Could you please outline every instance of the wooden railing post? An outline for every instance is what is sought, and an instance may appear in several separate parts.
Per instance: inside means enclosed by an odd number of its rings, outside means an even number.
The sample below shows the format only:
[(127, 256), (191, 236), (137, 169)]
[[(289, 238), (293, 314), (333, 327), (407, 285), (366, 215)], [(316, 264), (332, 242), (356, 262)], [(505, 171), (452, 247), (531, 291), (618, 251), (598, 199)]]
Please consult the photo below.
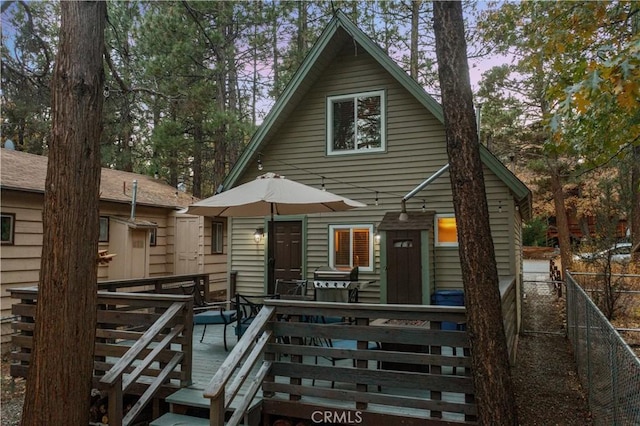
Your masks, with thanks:
[(218, 394), (213, 398), (211, 398), (210, 409), (210, 426), (224, 426), (225, 420), (225, 391), (223, 386)]
[[(303, 345), (303, 338), (299, 336), (290, 337), (292, 345)], [(302, 355), (291, 355), (290, 358), (292, 363), (302, 363), (303, 359)], [(290, 377), (290, 384), (300, 386), (302, 383), (302, 379), (298, 377), (299, 378)], [(301, 395), (297, 394), (289, 394), (289, 399), (292, 401), (298, 401), (301, 399)], [(293, 322), (300, 322), (300, 315), (292, 315), (289, 320)]]
[(123, 426), (122, 420), (123, 418), (123, 404), (122, 381), (122, 376), (120, 376), (112, 385), (109, 389), (108, 394), (108, 414), (109, 426)]
[[(368, 360), (363, 360), (357, 359), (355, 362), (356, 368), (368, 369)], [(355, 324), (359, 326), (369, 326), (369, 318), (356, 318)], [(369, 347), (369, 342), (365, 341), (357, 340), (357, 350), (365, 350)], [(356, 410), (366, 410), (368, 405), (366, 401), (356, 401)], [(361, 384), (357, 383), (356, 388), (357, 392), (364, 393), (368, 391), (368, 384)]]
[[(430, 365), (430, 373), (435, 375), (442, 374), (442, 367), (440, 364)], [(431, 345), (429, 353), (435, 355), (442, 355), (442, 350), (441, 346)], [(442, 330), (442, 322), (438, 321), (430, 321), (430, 328), (433, 330)], [(442, 400), (442, 393), (439, 391), (434, 391), (432, 390), (430, 394), (432, 400), (438, 401)], [(442, 418), (442, 412), (433, 410), (432, 409), (430, 417), (435, 418)]]

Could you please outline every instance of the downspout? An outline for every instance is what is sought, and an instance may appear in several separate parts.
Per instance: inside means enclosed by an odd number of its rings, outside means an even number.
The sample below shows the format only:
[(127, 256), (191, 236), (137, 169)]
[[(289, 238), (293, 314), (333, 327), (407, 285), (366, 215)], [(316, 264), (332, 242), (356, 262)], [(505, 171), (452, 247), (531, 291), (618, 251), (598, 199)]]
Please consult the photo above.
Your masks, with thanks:
[(137, 195), (137, 188), (138, 184), (137, 180), (133, 180), (133, 187), (131, 205), (131, 212), (130, 219), (132, 222), (135, 218), (136, 199)]

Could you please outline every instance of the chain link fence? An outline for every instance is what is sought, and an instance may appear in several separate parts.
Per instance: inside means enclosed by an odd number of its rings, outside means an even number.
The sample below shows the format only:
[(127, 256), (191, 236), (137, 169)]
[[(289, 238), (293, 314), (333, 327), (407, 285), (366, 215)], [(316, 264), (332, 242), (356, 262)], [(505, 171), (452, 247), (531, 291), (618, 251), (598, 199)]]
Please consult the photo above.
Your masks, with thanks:
[(571, 274), (567, 274), (567, 333), (573, 348), (579, 377), (588, 394), (590, 408), (594, 417), (594, 423), (598, 425), (640, 425), (640, 360), (577, 282)]

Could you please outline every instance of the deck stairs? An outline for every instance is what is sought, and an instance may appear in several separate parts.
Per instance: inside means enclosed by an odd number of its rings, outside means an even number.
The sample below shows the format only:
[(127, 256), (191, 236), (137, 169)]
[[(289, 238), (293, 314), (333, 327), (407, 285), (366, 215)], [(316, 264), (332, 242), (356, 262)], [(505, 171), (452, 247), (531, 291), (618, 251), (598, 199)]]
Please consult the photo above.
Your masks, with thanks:
[[(210, 400), (204, 397), (204, 388), (187, 387), (179, 390), (166, 398), (165, 401), (170, 404), (170, 412), (166, 413), (149, 424), (151, 426), (181, 426), (185, 425), (194, 426), (210, 426), (209, 416), (210, 406)], [(261, 398), (254, 398), (245, 414), (241, 424), (248, 426), (256, 426), (260, 424), (261, 414)], [(226, 413), (225, 418), (231, 417), (237, 406), (242, 398), (238, 398), (232, 402)], [(238, 397), (243, 397), (239, 392)]]

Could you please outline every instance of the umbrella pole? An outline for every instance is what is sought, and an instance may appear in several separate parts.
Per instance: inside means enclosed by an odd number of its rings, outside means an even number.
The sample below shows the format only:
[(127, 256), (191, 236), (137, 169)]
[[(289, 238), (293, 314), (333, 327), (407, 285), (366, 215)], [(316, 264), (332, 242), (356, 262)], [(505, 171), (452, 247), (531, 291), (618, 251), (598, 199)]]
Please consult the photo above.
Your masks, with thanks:
[(267, 293), (275, 292), (275, 234), (274, 211), (274, 204), (270, 202), (271, 218), (270, 216), (268, 242), (269, 244), (267, 256), (268, 256), (268, 266)]

